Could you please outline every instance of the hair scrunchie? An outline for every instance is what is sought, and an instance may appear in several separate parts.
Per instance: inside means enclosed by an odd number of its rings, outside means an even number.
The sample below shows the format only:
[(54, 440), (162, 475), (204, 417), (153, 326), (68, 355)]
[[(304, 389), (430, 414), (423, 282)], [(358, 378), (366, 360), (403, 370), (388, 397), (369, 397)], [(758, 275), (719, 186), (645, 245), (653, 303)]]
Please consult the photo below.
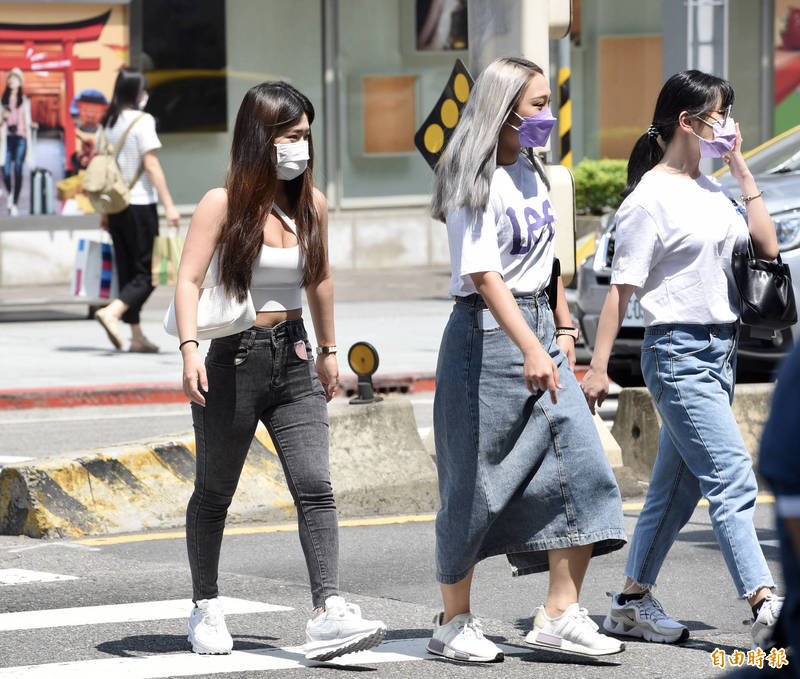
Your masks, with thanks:
[(648, 137), (655, 138), (659, 137), (659, 132), (655, 125), (651, 124), (646, 133)]

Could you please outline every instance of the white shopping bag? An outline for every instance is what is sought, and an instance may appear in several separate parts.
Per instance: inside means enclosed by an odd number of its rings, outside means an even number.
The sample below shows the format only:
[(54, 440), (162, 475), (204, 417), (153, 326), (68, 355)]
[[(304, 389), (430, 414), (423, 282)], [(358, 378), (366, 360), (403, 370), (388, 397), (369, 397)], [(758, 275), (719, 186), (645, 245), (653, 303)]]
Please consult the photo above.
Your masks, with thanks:
[(118, 297), (118, 283), (114, 259), (112, 243), (83, 239), (79, 239), (73, 271), (71, 290), (72, 296), (93, 299), (106, 299), (110, 301)]

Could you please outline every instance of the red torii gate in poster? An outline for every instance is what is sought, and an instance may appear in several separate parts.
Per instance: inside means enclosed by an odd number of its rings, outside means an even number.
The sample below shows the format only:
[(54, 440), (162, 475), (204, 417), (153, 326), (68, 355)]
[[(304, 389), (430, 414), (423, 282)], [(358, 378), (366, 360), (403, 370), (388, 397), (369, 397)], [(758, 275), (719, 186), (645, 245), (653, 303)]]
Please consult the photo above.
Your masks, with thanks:
[[(101, 63), (99, 58), (81, 58), (73, 54), (74, 43), (97, 41), (111, 14), (111, 10), (96, 17), (80, 21), (56, 24), (16, 24), (0, 23), (0, 43), (11, 43), (24, 46), (24, 54), (20, 57), (0, 57), (0, 70), (8, 70), (16, 66), (24, 71), (60, 71), (65, 73), (65, 99), (62, 103), (62, 118), (64, 122), (66, 158), (68, 162), (76, 147), (76, 136), (74, 124), (69, 114), (69, 108), (74, 96), (74, 72), (79, 71), (100, 71)], [(44, 43), (48, 45), (48, 49), (36, 50), (37, 43)], [(53, 44), (60, 44), (60, 50), (51, 48)]]

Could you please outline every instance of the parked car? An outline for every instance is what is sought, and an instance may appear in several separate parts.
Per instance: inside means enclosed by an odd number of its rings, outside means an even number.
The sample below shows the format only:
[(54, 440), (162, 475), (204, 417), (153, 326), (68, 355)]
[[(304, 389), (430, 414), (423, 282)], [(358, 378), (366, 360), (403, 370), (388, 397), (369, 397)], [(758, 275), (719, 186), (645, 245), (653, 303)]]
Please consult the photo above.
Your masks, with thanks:
[[(782, 260), (790, 267), (796, 299), (800, 300), (800, 125), (749, 151), (745, 156), (775, 224)], [(612, 214), (596, 240), (594, 254), (588, 257), (579, 265), (577, 279), (576, 314), (588, 349), (594, 349), (599, 317), (609, 286), (614, 249), (615, 221)], [(762, 381), (771, 379), (777, 365), (795, 342), (800, 341), (800, 323), (775, 334), (746, 326), (742, 327), (738, 357), (738, 379)], [(644, 335), (643, 312), (635, 294), (629, 304), (609, 361), (608, 374), (620, 386), (643, 385), (640, 365), (641, 345)], [(739, 194), (738, 185), (726, 166), (715, 174), (734, 196)]]

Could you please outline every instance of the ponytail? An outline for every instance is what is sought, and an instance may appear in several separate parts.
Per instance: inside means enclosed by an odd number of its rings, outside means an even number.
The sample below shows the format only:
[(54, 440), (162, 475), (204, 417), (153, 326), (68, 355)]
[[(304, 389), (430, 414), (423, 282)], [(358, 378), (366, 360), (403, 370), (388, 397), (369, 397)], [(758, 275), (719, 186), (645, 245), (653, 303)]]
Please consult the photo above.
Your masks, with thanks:
[(660, 162), (664, 155), (664, 151), (658, 141), (656, 134), (652, 134), (653, 126), (650, 130), (641, 136), (635, 144), (628, 161), (627, 184), (621, 193), (623, 198), (628, 196), (636, 187), (644, 174)]

